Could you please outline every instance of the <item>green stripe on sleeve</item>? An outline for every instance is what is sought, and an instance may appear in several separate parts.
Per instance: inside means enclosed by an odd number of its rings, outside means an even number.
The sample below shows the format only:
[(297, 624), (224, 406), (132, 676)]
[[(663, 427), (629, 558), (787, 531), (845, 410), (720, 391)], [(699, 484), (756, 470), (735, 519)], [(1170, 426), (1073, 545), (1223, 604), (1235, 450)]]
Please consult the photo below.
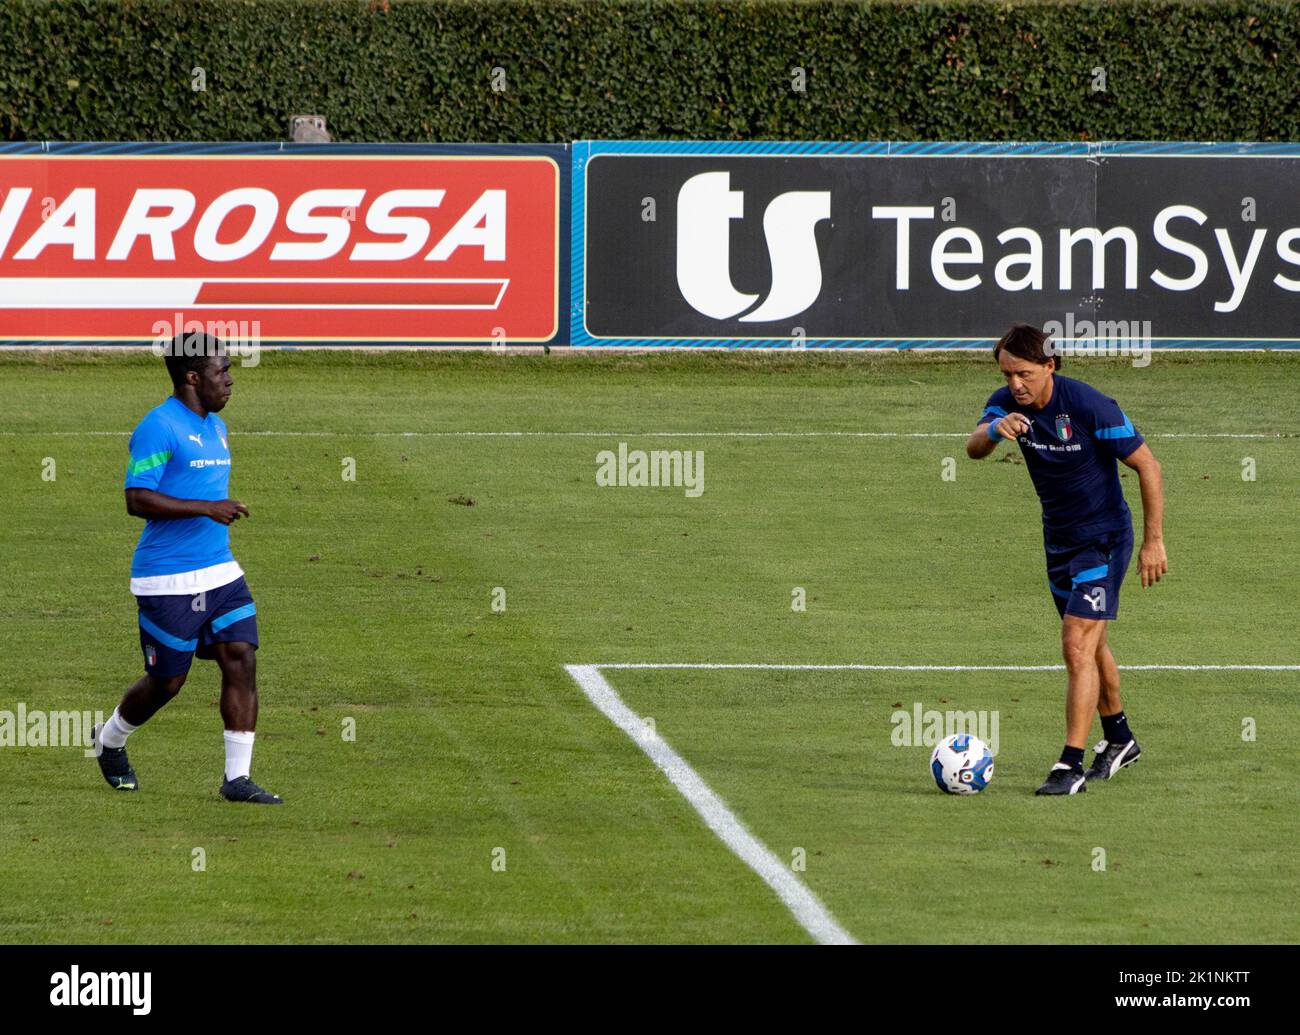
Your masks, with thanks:
[(166, 463), (173, 451), (168, 450), (155, 453), (137, 460), (132, 460), (128, 468), (128, 477), (136, 476)]

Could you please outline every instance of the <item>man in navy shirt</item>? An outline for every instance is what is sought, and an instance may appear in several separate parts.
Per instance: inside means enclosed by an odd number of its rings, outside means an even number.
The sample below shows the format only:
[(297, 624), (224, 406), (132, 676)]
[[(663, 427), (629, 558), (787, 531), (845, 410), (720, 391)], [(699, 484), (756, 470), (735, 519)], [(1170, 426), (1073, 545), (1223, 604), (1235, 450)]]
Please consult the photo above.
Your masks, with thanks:
[(230, 360), (224, 344), (214, 336), (178, 334), (165, 357), (174, 393), (145, 416), (130, 438), (125, 490), (127, 512), (146, 521), (132, 560), (130, 590), (137, 598), (140, 641), (146, 674), (126, 691), (118, 707), (94, 736), (100, 769), (110, 786), (121, 791), (137, 791), (139, 782), (126, 754), (126, 739), (180, 691), (194, 656), (216, 660), (222, 673), (220, 708), (225, 728), (225, 769), (220, 795), (230, 801), (278, 805), (282, 800), (250, 781), (250, 769), (258, 707), (255, 679), (255, 654), (258, 638), (255, 604), (230, 547), (228, 525), (250, 512), (241, 502), (227, 498), (231, 461), (225, 423), (218, 415), (231, 396)]
[[(1117, 460), (1138, 472), (1144, 515), (1144, 540), (1138, 556), (1142, 587), (1156, 584), (1168, 569), (1163, 539), (1163, 489), (1160, 463), (1116, 402), (1085, 383), (1058, 374), (1060, 362), (1043, 331), (1023, 324), (1014, 326), (993, 349), (1008, 384), (991, 395), (965, 450), (975, 460), (991, 454), (1003, 438), (1017, 441), (1042, 505), (1049, 586), (1061, 620), (1062, 649), (1068, 673), (1066, 747), (1037, 794), (1073, 794), (1086, 790), (1089, 781), (1108, 779), (1139, 758), (1141, 751), (1130, 730), (1121, 704), (1118, 669), (1107, 643), (1107, 623), (1117, 617), (1120, 587), (1133, 550), (1132, 518), (1118, 479)], [(1090, 769), (1083, 771), (1084, 751), (1094, 711), (1099, 712), (1104, 733)]]

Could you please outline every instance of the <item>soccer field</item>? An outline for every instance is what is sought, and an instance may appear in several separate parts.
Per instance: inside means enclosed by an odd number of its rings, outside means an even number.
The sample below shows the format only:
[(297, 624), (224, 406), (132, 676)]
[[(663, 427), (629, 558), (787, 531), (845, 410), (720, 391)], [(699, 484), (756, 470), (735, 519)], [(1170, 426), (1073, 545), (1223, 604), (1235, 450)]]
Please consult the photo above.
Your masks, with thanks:
[[(1063, 742), (1064, 680), (1044, 568), (1039, 505), (1018, 454), (968, 461), (962, 443), (1001, 377), (988, 354), (541, 356), (281, 352), (233, 369), (231, 494), (251, 508), (231, 539), (258, 605), (261, 714), (252, 776), (287, 800), (283, 809), (236, 808), (218, 799), (222, 757), (216, 665), (197, 661), (182, 695), (129, 742), (141, 792), (115, 796), (79, 747), (0, 746), (0, 942), (804, 942), (836, 933), (863, 942), (936, 942), (962, 917), (961, 942), (1294, 942), (1300, 939), (1296, 719), (1300, 693), (1300, 553), (1294, 539), (1300, 480), (1299, 354), (1159, 355), (1144, 369), (1119, 361), (1067, 361), (1064, 370), (1117, 398), (1164, 465), (1169, 576), (1143, 592), (1133, 559), (1111, 645), (1124, 672), (1125, 705), (1144, 758), (1111, 782), (1064, 801), (1032, 796)], [(0, 711), (110, 710), (142, 668), (127, 571), (141, 522), (126, 515), (121, 490), (130, 429), (171, 390), (161, 360), (148, 355), (0, 354)], [(995, 714), (1000, 747), (991, 788), (972, 799), (940, 795), (928, 774), (929, 746), (901, 743), (898, 713), (917, 709)], [(625, 448), (703, 451), (703, 489), (598, 485), (598, 453)], [(680, 759), (715, 821), (748, 837), (736, 851), (645, 751), (658, 745)], [(627, 733), (598, 708), (567, 666), (596, 675), (644, 725)], [(1121, 466), (1126, 491), (1142, 537), (1136, 474)]]

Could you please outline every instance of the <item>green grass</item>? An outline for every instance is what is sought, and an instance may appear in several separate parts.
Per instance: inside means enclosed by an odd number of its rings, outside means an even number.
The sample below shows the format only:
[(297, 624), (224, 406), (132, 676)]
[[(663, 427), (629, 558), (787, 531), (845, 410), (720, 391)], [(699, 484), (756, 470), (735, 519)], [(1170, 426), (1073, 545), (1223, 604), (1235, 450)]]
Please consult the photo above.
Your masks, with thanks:
[[(1057, 619), (1044, 583), (1039, 508), (1021, 463), (965, 460), (960, 438), (638, 436), (638, 431), (968, 431), (999, 377), (987, 356), (563, 356), (277, 353), (234, 373), (232, 494), (252, 509), (231, 537), (259, 606), (261, 713), (253, 776), (288, 799), (284, 809), (235, 809), (216, 798), (222, 760), (215, 666), (198, 661), (181, 696), (130, 742), (143, 790), (115, 798), (79, 749), (0, 747), (0, 942), (807, 941), (806, 935), (769, 889), (721, 844), (634, 743), (591, 706), (562, 666), (625, 661), (1050, 665), (1057, 660)], [(1300, 673), (1126, 673), (1125, 702), (1146, 757), (1114, 783), (1064, 803), (1031, 796), (1063, 738), (1061, 673), (609, 672), (610, 680), (781, 858), (804, 847), (808, 887), (862, 941), (1147, 941), (1297, 941), (1294, 739)], [(1118, 398), (1163, 461), (1171, 575), (1144, 593), (1131, 570), (1111, 642), (1121, 663), (1296, 663), (1300, 430), (1293, 396), (1300, 355), (1158, 356), (1146, 370), (1099, 360), (1066, 368)], [(123, 510), (124, 434), (169, 391), (158, 360), (143, 355), (0, 355), (0, 709), (110, 709), (141, 669), (127, 569), (140, 524)], [(1002, 744), (993, 787), (976, 799), (947, 799), (928, 785), (927, 750), (890, 745), (892, 710), (925, 707), (998, 709)], [(696, 500), (677, 489), (598, 488), (596, 452), (629, 447), (703, 449), (706, 491)], [(596, 437), (400, 436), (401, 431), (600, 431)], [(1140, 515), (1135, 475), (1122, 468), (1132, 507)], [(794, 586), (807, 589), (807, 612), (790, 610)], [(506, 612), (492, 612), (493, 587), (506, 588)], [(356, 482), (341, 479), (343, 457), (356, 458)], [(1242, 718), (1256, 719), (1258, 739), (1242, 741)], [(941, 479), (944, 457), (957, 458), (957, 480)], [(1249, 432), (1270, 438), (1160, 437)], [(1255, 458), (1257, 480), (1242, 481), (1242, 458)], [(1092, 870), (1095, 847), (1107, 850), (1107, 871)], [(347, 717), (357, 720), (355, 743), (339, 736)], [(493, 849), (505, 848), (506, 872), (492, 870)]]

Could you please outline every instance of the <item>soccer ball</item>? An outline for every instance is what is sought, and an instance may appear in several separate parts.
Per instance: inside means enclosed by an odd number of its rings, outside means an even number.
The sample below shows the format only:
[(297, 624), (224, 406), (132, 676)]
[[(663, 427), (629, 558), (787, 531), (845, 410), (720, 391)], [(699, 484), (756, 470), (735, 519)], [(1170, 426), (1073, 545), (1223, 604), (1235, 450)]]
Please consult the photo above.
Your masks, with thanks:
[(974, 794), (983, 790), (993, 778), (994, 759), (985, 743), (975, 736), (963, 733), (949, 736), (939, 742), (931, 756), (931, 771), (939, 789), (949, 794)]

